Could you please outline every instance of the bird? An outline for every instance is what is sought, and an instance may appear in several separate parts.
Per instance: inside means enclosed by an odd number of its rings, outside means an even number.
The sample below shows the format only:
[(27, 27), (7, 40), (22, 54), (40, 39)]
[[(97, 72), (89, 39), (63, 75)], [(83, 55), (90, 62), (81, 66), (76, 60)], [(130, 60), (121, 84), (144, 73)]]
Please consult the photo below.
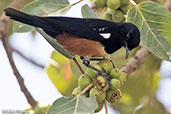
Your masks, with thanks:
[(86, 57), (90, 58), (95, 57), (104, 57), (113, 53), (120, 49), (121, 47), (125, 47), (126, 51), (126, 57), (127, 59), (130, 51), (138, 46), (140, 42), (140, 32), (138, 28), (134, 24), (130, 23), (117, 22), (113, 22), (101, 19), (89, 18), (81, 18), (71, 17), (59, 16), (43, 17), (32, 15), (27, 14), (12, 8), (7, 8), (3, 11), (5, 11), (6, 16), (8, 16), (12, 19), (23, 23), (29, 25), (40, 28), (42, 28), (45, 33), (49, 35), (53, 38), (59, 43), (63, 46), (63, 48), (72, 53), (78, 55), (82, 57)]

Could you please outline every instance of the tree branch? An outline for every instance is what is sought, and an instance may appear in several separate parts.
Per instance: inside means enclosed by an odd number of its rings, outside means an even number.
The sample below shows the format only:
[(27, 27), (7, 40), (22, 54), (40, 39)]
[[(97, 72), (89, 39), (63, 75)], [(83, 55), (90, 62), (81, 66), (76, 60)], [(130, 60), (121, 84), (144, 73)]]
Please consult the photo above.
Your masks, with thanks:
[(84, 0), (80, 0), (76, 2), (71, 5), (73, 6), (83, 1)]
[[(6, 52), (8, 57), (9, 62), (12, 68), (14, 74), (20, 86), (21, 91), (23, 92), (28, 102), (31, 106), (33, 108), (35, 108), (37, 104), (37, 103), (32, 96), (26, 87), (24, 83), (24, 80), (20, 74), (17, 68), (16, 67), (15, 63), (12, 57), (12, 50), (8, 43), (7, 33), (8, 33), (9, 28), (11, 24), (11, 19), (10, 21), (9, 17), (5, 16), (5, 14), (3, 13), (0, 18), (0, 39), (1, 39)], [(19, 10), (21, 8), (26, 4), (26, 1), (22, 0), (14, 0), (10, 5), (9, 7), (12, 7)]]
[(28, 61), (34, 65), (43, 69), (44, 67), (45, 66), (38, 63), (30, 58), (29, 58), (23, 54), (23, 53), (16, 49), (12, 47), (11, 46), (12, 50), (13, 51), (22, 57), (26, 60)]
[(171, 0), (167, 0), (164, 6), (166, 6), (164, 7), (171, 11)]
[(121, 71), (122, 71), (128, 74), (129, 75), (135, 71), (145, 60), (146, 58), (150, 53), (148, 52), (149, 51), (144, 48), (140, 48), (142, 49), (138, 50), (132, 59), (128, 61), (129, 62), (125, 64), (121, 69)]

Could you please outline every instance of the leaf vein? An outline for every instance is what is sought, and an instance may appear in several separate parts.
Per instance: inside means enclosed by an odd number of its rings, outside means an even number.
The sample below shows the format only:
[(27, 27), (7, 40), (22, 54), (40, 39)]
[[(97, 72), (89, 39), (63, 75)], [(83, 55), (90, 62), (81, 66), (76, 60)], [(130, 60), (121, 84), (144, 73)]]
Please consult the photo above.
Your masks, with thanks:
[(157, 38), (155, 34), (153, 32), (148, 24), (145, 19), (143, 15), (140, 10), (140, 9), (137, 8), (141, 16), (144, 21), (145, 24), (151, 33), (152, 35), (156, 40), (163, 50), (165, 50), (165, 49), (161, 43)]

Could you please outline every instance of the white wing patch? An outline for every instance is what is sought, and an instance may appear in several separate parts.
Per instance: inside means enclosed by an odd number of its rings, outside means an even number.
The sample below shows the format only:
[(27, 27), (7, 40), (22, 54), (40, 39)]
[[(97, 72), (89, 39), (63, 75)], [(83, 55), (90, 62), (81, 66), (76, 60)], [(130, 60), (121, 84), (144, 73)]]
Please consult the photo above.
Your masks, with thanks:
[(109, 39), (111, 35), (111, 33), (98, 33), (105, 39)]

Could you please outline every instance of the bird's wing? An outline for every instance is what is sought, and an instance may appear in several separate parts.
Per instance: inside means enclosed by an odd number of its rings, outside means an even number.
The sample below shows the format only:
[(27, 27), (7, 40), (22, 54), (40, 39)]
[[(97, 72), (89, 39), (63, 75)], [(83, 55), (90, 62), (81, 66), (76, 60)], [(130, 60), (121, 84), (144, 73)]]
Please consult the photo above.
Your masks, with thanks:
[(110, 38), (111, 32), (112, 31), (111, 27), (111, 23), (114, 24), (111, 22), (107, 21), (98, 19), (79, 18), (63, 17), (46, 17), (43, 19), (49, 23), (49, 25), (53, 26), (53, 30), (51, 31), (58, 31), (65, 32), (69, 33), (78, 37), (84, 38), (97, 41), (104, 41), (106, 39)]

